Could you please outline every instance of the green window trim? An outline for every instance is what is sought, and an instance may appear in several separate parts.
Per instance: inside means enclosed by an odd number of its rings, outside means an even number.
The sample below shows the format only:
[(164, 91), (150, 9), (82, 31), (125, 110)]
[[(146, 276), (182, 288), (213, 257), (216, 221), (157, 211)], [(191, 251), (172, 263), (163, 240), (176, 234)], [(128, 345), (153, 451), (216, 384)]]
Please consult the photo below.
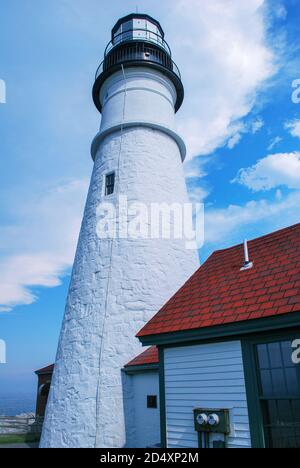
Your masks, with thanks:
[(279, 332), (271, 332), (267, 334), (262, 334), (246, 338), (241, 341), (244, 367), (244, 371), (246, 388), (248, 408), (250, 429), (251, 434), (252, 448), (265, 448), (266, 444), (265, 443), (264, 426), (261, 408), (261, 402), (258, 379), (258, 371), (255, 351), (255, 347), (260, 344), (265, 344), (290, 339), (293, 335), (295, 338), (300, 336), (300, 328), (295, 328), (291, 330)]
[(265, 448), (263, 425), (262, 417), (258, 397), (258, 388), (255, 364), (254, 349), (254, 345), (247, 341), (242, 341), (242, 349), (245, 381), (246, 387), (249, 422), (251, 436), (252, 448)]
[(165, 373), (164, 364), (165, 366), (164, 359), (164, 349), (160, 347), (158, 348), (159, 360), (159, 385), (160, 407), (160, 421), (161, 443), (161, 448), (167, 448), (167, 437), (166, 418), (166, 414), (165, 391)]

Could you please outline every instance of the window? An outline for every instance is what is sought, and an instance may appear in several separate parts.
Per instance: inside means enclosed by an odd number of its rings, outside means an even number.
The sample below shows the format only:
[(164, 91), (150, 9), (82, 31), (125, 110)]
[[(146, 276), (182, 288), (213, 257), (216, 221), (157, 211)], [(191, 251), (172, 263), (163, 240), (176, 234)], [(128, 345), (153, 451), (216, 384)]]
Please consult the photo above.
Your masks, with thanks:
[(148, 395), (147, 398), (147, 408), (152, 408), (156, 409), (157, 407), (157, 396), (152, 395)]
[(292, 339), (287, 339), (283, 341), (256, 344), (254, 348), (256, 367), (258, 390), (258, 397), (266, 448), (300, 448), (300, 366), (293, 363), (292, 358)]
[(105, 180), (105, 197), (114, 193), (115, 181), (115, 174), (114, 172), (106, 175)]
[(121, 29), (122, 27), (122, 34), (120, 37), (122, 42), (123, 41), (124, 41), (132, 39), (133, 32), (132, 34), (133, 26), (133, 22), (132, 20), (122, 24)]
[(50, 382), (46, 382), (46, 383), (40, 386), (39, 389), (39, 395), (42, 397), (46, 397), (47, 399), (49, 394), (50, 388), (50, 384), (51, 386)]

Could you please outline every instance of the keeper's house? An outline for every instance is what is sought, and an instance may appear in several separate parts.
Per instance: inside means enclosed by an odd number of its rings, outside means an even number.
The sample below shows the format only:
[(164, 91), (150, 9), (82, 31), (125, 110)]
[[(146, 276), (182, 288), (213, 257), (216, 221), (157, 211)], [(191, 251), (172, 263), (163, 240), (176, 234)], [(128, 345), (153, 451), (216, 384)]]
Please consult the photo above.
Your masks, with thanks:
[[(296, 340), (300, 340), (300, 224), (249, 242), (250, 264), (243, 270), (243, 245), (215, 252), (144, 328), (139, 332), (138, 337), (144, 345), (157, 345), (159, 354), (160, 415), (161, 421), (161, 444), (169, 448), (201, 446), (220, 447), (224, 440), (226, 446), (232, 448), (300, 448), (300, 366)], [(203, 409), (197, 414), (215, 414), (218, 409), (229, 409), (228, 425), (220, 425), (220, 434), (217, 426), (201, 426), (206, 430), (216, 430), (208, 436), (195, 431), (194, 408)], [(204, 423), (200, 416), (199, 423)]]
[[(161, 443), (162, 447), (175, 448), (220, 447), (237, 448), (300, 448), (300, 224), (248, 242), (250, 260), (245, 265), (243, 245), (215, 252), (142, 330), (137, 335), (143, 345), (153, 345), (139, 356), (127, 364), (123, 370), (124, 383), (127, 447), (150, 447)], [(49, 377), (45, 368), (40, 375), (40, 397), (45, 398)], [(40, 408), (44, 409), (44, 399)]]

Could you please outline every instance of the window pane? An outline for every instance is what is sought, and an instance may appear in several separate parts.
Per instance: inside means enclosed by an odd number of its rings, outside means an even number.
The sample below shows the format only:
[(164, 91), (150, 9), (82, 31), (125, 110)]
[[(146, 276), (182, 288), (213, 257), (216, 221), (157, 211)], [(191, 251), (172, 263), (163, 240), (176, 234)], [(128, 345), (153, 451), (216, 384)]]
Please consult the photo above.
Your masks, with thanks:
[(292, 409), (291, 404), (289, 400), (279, 400), (277, 403), (279, 420), (279, 424), (282, 426), (292, 426), (293, 424)]
[(292, 346), (292, 342), (290, 341), (286, 341), (281, 343), (281, 347), (282, 351), (284, 366), (288, 367), (290, 366), (294, 366), (293, 362), (292, 361), (292, 351), (293, 353)]
[(299, 394), (300, 393), (299, 382), (297, 376), (297, 371), (296, 367), (286, 368), (285, 371), (286, 378), (288, 390), (288, 394), (291, 396), (295, 396)]
[(271, 402), (262, 402), (262, 407), (264, 418), (266, 445), (267, 448), (300, 448), (300, 439), (298, 435), (296, 426), (293, 417), (293, 408), (291, 400), (280, 400), (276, 401), (272, 400)]
[(277, 428), (270, 428), (269, 432), (268, 430), (269, 438), (267, 448), (281, 448), (281, 441), (282, 439), (281, 430)]
[(300, 366), (296, 366), (291, 359), (292, 353), (291, 340), (282, 341), (282, 342), (257, 345), (258, 373), (261, 396), (261, 406), (265, 437), (266, 448), (300, 448)]
[(122, 31), (125, 32), (129, 31), (133, 29), (133, 22), (132, 20), (124, 23), (123, 23), (122, 27)]
[(156, 409), (158, 405), (157, 404), (157, 396), (155, 395), (148, 395), (147, 398), (147, 408), (154, 409)]
[(274, 426), (278, 425), (279, 421), (278, 411), (277, 406), (276, 400), (271, 400), (269, 401), (263, 402), (263, 404), (264, 424), (267, 426)]
[(278, 396), (282, 396), (287, 395), (287, 390), (285, 382), (285, 378), (283, 369), (275, 369), (271, 371), (272, 377), (273, 387), (273, 391), (274, 395)]
[(300, 440), (300, 400), (294, 400), (290, 402), (292, 403), (291, 404), (293, 419), (295, 427), (295, 433), (297, 440)]
[(269, 355), (271, 367), (274, 368), (283, 367), (283, 363), (281, 354), (281, 350), (280, 343), (270, 343), (268, 346)]
[(261, 369), (267, 369), (271, 366), (269, 365), (268, 352), (267, 345), (261, 345), (257, 346), (259, 364)]
[(110, 195), (114, 193), (115, 177), (115, 173), (110, 173), (112, 174), (107, 174), (105, 178), (105, 195)]
[(262, 395), (266, 397), (268, 396), (272, 396), (273, 394), (273, 390), (271, 376), (271, 372), (268, 370), (265, 370), (261, 371), (261, 383)]
[(293, 400), (291, 403), (293, 414), (294, 422), (298, 423), (300, 426), (300, 400)]

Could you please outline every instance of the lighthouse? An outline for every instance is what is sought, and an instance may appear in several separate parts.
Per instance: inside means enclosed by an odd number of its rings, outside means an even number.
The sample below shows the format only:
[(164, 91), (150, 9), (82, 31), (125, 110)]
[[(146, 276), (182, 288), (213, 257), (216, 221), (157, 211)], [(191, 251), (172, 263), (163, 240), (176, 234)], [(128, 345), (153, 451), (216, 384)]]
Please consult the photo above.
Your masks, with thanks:
[[(198, 255), (184, 237), (177, 234), (169, 236), (159, 235), (158, 220), (168, 214), (168, 208), (184, 206), (189, 202), (182, 167), (186, 152), (185, 145), (175, 128), (175, 115), (183, 103), (184, 91), (180, 73), (174, 62), (162, 28), (158, 21), (145, 14), (131, 14), (119, 20), (112, 30), (111, 40), (105, 50), (104, 59), (97, 71), (93, 91), (93, 101), (102, 116), (100, 130), (92, 143), (91, 152), (94, 165), (70, 285), (40, 447), (70, 448), (74, 447), (93, 448), (127, 447), (129, 442), (125, 421), (126, 393), (123, 383), (122, 367), (142, 350), (135, 335), (198, 268)], [(160, 217), (153, 218), (153, 207), (163, 207)], [(132, 228), (145, 223), (141, 233)], [(174, 217), (170, 216), (170, 227), (175, 225)]]

